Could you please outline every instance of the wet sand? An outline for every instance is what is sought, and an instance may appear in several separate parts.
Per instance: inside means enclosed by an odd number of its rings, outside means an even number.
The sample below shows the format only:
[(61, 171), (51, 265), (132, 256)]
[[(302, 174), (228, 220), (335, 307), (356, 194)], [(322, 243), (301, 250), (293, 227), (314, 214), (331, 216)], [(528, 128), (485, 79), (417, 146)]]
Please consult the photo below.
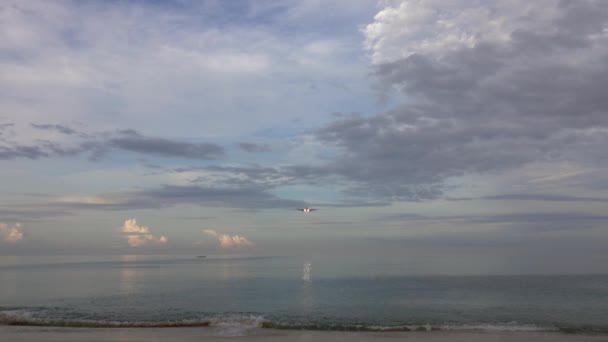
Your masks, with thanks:
[(0, 331), (0, 341), (26, 342), (35, 341), (47, 342), (72, 341), (111, 342), (186, 341), (225, 341), (230, 340), (264, 342), (295, 341), (305, 342), (344, 341), (360, 342), (369, 341), (459, 342), (512, 342), (519, 341), (556, 342), (591, 342), (608, 341), (608, 335), (573, 335), (554, 332), (511, 332), (507, 331), (491, 332), (448, 331), (414, 332), (388, 332), (384, 333), (354, 332), (298, 331), (263, 329), (233, 330), (227, 328), (79, 328), (1, 326)]

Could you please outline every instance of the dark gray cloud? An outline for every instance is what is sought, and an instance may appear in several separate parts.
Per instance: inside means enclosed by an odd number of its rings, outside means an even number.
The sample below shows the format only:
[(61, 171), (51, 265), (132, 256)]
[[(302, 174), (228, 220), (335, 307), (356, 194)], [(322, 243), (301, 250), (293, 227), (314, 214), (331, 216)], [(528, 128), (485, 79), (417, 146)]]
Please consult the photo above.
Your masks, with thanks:
[(262, 152), (269, 152), (271, 151), (270, 147), (269, 147), (265, 145), (261, 145), (252, 143), (242, 142), (237, 143), (237, 144), (241, 149), (245, 151), (254, 153), (255, 152), (261, 153)]
[(0, 146), (0, 160), (24, 158), (29, 159), (35, 159), (55, 157), (67, 157), (87, 155), (90, 160), (97, 160), (113, 150), (121, 150), (148, 155), (152, 155), (170, 158), (177, 158), (198, 159), (202, 160), (215, 159), (223, 155), (224, 151), (221, 146), (209, 143), (191, 143), (156, 137), (147, 137), (133, 130), (124, 130), (116, 132), (106, 132), (94, 134), (88, 134), (76, 131), (66, 126), (46, 124), (42, 125), (31, 123), (32, 127), (45, 130), (55, 130), (67, 135), (74, 135), (79, 137), (70, 143), (62, 143), (46, 140), (38, 140), (33, 144), (28, 145), (20, 144), (14, 141), (5, 141), (5, 146)]
[(49, 157), (50, 154), (41, 147), (39, 146), (15, 145), (11, 146), (0, 146), (0, 160), (11, 160), (20, 158), (33, 159), (37, 159), (47, 157)]
[(78, 132), (67, 126), (58, 124), (42, 124), (30, 123), (30, 126), (41, 130), (51, 130), (55, 131), (68, 135), (77, 134)]
[[(603, 147), (608, 143), (608, 98), (605, 91), (608, 87), (608, 35), (604, 34), (608, 23), (608, 7), (604, 2), (583, 1), (574, 3), (560, 2), (555, 9), (561, 14), (539, 27), (522, 15), (522, 27), (512, 32), (508, 40), (481, 40), (471, 47), (466, 46), (438, 51), (423, 51), (395, 61), (377, 65), (374, 74), (381, 88), (388, 93), (395, 91), (403, 95), (407, 103), (387, 112), (371, 116), (352, 114), (335, 121), (315, 132), (318, 140), (335, 148), (337, 155), (324, 172), (330, 172), (352, 182), (350, 192), (357, 195), (399, 200), (421, 200), (439, 197), (446, 189), (445, 180), (450, 177), (510, 170), (531, 162), (571, 160), (584, 163), (605, 164), (608, 160), (608, 150)], [(581, 19), (588, 14), (589, 21)]]
[(8, 146), (0, 146), (0, 160), (27, 159), (38, 159), (54, 157), (69, 157), (76, 156), (88, 153), (91, 160), (97, 159), (105, 153), (106, 149), (101, 143), (94, 141), (88, 141), (82, 142), (75, 146), (63, 146), (60, 144), (46, 140), (37, 140), (35, 145), (22, 145), (11, 142), (6, 145)]
[(129, 151), (145, 154), (157, 155), (165, 157), (179, 157), (195, 159), (215, 159), (224, 154), (223, 148), (217, 145), (209, 143), (197, 143), (181, 142), (162, 138), (150, 137), (144, 136), (133, 130), (124, 130), (119, 132), (119, 136), (111, 138), (108, 142), (110, 146)]

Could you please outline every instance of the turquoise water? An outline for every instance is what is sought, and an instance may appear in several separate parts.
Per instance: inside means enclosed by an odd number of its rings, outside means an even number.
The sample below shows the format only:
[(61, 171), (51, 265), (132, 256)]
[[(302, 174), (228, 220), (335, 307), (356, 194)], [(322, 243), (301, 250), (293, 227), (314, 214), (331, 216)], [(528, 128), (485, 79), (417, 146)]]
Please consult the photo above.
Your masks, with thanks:
[(282, 257), (249, 258), (243, 257), (209, 257), (201, 259), (195, 257), (124, 256), (120, 257), (2, 257), (0, 264), (0, 324), (91, 326), (145, 326), (198, 325), (343, 330), (480, 329), (598, 331), (608, 331), (608, 275), (581, 275), (453, 276), (408, 274), (407, 267), (398, 260), (366, 261), (357, 260), (310, 260)]

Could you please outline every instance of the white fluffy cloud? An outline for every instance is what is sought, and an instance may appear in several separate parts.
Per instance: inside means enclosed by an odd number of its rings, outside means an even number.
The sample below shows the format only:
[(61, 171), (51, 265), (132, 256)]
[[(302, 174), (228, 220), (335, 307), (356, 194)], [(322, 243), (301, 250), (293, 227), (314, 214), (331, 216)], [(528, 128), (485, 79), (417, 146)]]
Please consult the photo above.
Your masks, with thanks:
[(203, 233), (217, 238), (219, 242), (221, 247), (225, 249), (236, 247), (249, 246), (253, 246), (253, 243), (243, 236), (237, 234), (235, 235), (222, 234), (210, 229), (205, 229), (207, 230), (203, 230)]
[(23, 240), (24, 236), (22, 230), (22, 223), (16, 223), (12, 225), (7, 224), (3, 223), (0, 223), (0, 231), (3, 235), (3, 241), (10, 243), (15, 243)]
[(378, 12), (374, 18), (374, 22), (366, 26), (363, 31), (366, 39), (365, 44), (371, 53), (373, 64), (390, 62), (407, 57), (414, 53), (440, 53), (466, 47), (472, 47), (482, 41), (509, 41), (513, 32), (524, 29), (547, 34), (553, 33), (548, 23), (560, 16), (559, 0), (540, 0), (531, 2), (522, 0), (506, 1), (491, 0), (487, 1), (453, 0), (448, 2), (437, 0), (407, 0), (399, 2), (397, 6), (389, 6)]
[(138, 225), (136, 219), (132, 218), (133, 219), (127, 219), (119, 229), (125, 234), (124, 236), (127, 240), (128, 244), (133, 247), (137, 247), (145, 245), (149, 243), (164, 244), (168, 242), (167, 236), (162, 236), (158, 237), (152, 234), (149, 228), (145, 226)]

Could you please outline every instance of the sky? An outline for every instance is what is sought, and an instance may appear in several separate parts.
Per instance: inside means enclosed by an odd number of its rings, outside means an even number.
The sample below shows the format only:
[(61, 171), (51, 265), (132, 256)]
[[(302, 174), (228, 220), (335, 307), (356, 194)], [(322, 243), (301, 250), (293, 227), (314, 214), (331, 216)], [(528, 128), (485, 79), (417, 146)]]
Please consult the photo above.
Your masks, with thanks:
[[(407, 257), (412, 255), (494, 259), (499, 263), (516, 260), (516, 266), (587, 272), (608, 271), (608, 5), (603, 0), (512, 0), (294, 1), (9, 1), (0, 3), (0, 254), (220, 254), (275, 255), (318, 253), (341, 255), (357, 254)], [(306, 206), (320, 209), (308, 215), (295, 210)]]

